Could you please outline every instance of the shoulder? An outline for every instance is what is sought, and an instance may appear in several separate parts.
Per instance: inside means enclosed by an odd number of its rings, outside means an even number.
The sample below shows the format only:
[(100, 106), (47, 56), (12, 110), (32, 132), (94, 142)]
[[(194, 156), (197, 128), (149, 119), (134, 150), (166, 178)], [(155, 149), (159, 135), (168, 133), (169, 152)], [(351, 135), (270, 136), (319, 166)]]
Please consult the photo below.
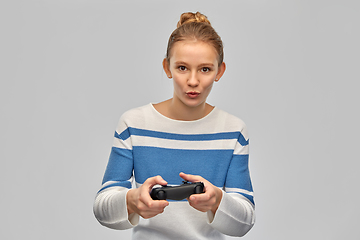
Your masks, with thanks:
[(123, 113), (120, 118), (117, 127), (117, 131), (120, 132), (129, 127), (135, 127), (143, 125), (144, 122), (146, 118), (147, 115), (148, 117), (151, 113), (151, 106), (152, 105), (148, 104), (146, 105), (128, 110)]
[(217, 116), (219, 119), (223, 124), (225, 129), (230, 132), (237, 131), (241, 133), (245, 138), (246, 139), (248, 139), (248, 132), (247, 127), (244, 121), (240, 118), (236, 116), (218, 108), (217, 109)]
[(228, 125), (229, 128), (235, 128), (239, 130), (239, 129), (246, 128), (246, 125), (244, 121), (240, 118), (236, 116), (218, 108), (217, 109), (217, 115), (219, 119)]
[(125, 121), (142, 118), (143, 117), (150, 114), (151, 110), (151, 106), (152, 105), (149, 104), (139, 107), (128, 110), (125, 112), (124, 112), (120, 118), (121, 120)]

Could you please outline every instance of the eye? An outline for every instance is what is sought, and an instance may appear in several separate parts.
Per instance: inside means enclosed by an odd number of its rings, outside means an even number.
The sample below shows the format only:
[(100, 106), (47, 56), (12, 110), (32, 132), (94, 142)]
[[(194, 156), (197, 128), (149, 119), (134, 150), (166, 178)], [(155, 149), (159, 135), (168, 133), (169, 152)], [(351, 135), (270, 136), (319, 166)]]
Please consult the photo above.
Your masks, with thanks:
[(188, 69), (184, 66), (180, 66), (177, 68), (181, 71), (186, 71)]
[(201, 67), (201, 72), (202, 72), (206, 73), (210, 71), (211, 69), (207, 67), (203, 67), (202, 69)]

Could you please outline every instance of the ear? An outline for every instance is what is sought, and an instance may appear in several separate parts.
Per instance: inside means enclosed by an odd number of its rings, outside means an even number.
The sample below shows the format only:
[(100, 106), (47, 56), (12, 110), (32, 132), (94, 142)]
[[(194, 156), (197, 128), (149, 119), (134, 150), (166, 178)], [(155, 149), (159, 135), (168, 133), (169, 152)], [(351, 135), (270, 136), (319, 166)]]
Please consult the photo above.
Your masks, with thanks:
[(219, 67), (218, 70), (218, 72), (216, 76), (216, 80), (214, 81), (218, 82), (223, 75), (226, 69), (226, 64), (223, 62), (222, 62)]
[(168, 78), (172, 78), (171, 72), (170, 69), (169, 63), (166, 58), (164, 58), (162, 63), (163, 67), (163, 68), (165, 72), (168, 77)]

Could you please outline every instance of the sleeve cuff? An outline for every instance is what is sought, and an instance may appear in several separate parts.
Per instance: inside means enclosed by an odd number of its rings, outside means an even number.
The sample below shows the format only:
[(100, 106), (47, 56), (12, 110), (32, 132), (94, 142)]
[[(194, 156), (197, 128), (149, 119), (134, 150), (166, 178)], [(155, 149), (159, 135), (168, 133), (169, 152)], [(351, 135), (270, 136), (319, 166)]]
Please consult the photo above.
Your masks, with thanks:
[[(216, 215), (217, 214), (214, 214), (210, 209), (208, 212), (207, 210), (208, 223), (211, 225), (213, 222)], [(225, 193), (226, 195), (225, 191), (221, 190), (222, 192), (222, 198), (221, 200), (217, 211), (219, 211), (219, 209), (220, 209), (224, 199)]]
[(129, 215), (127, 209), (127, 204), (126, 197), (128, 190), (125, 195), (125, 199), (124, 200), (125, 204), (124, 208), (125, 207), (124, 211), (126, 212), (128, 217), (127, 221), (130, 227), (128, 228), (131, 228), (137, 226), (139, 222), (139, 215), (137, 213), (133, 213)]
[(235, 193), (227, 193), (223, 191), (223, 196), (220, 203), (218, 208), (215, 214), (210, 211), (207, 212), (208, 222), (212, 227), (225, 234), (231, 236), (238, 236), (240, 237), (244, 235), (251, 229), (254, 224), (255, 220), (254, 206), (246, 198), (239, 194)]
[(135, 213), (129, 215), (127, 209), (126, 194), (127, 196), (128, 189), (119, 191), (109, 191), (102, 193), (108, 196), (102, 196), (102, 199), (99, 200), (95, 207), (95, 214), (99, 222), (103, 225), (110, 228), (119, 230), (123, 230), (132, 228), (139, 224), (139, 215)]

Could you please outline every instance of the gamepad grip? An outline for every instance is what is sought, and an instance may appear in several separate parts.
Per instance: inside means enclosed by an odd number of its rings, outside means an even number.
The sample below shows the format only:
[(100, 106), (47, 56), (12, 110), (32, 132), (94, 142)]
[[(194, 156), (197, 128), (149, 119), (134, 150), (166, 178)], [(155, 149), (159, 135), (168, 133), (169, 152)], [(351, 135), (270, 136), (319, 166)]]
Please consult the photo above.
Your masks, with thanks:
[(168, 199), (175, 200), (181, 200), (189, 197), (190, 195), (195, 194), (199, 194), (204, 192), (204, 185), (202, 182), (198, 182), (192, 183), (184, 181), (185, 182), (181, 185), (177, 186), (164, 186), (156, 188), (153, 188), (150, 194), (151, 198), (154, 200), (164, 200)]

